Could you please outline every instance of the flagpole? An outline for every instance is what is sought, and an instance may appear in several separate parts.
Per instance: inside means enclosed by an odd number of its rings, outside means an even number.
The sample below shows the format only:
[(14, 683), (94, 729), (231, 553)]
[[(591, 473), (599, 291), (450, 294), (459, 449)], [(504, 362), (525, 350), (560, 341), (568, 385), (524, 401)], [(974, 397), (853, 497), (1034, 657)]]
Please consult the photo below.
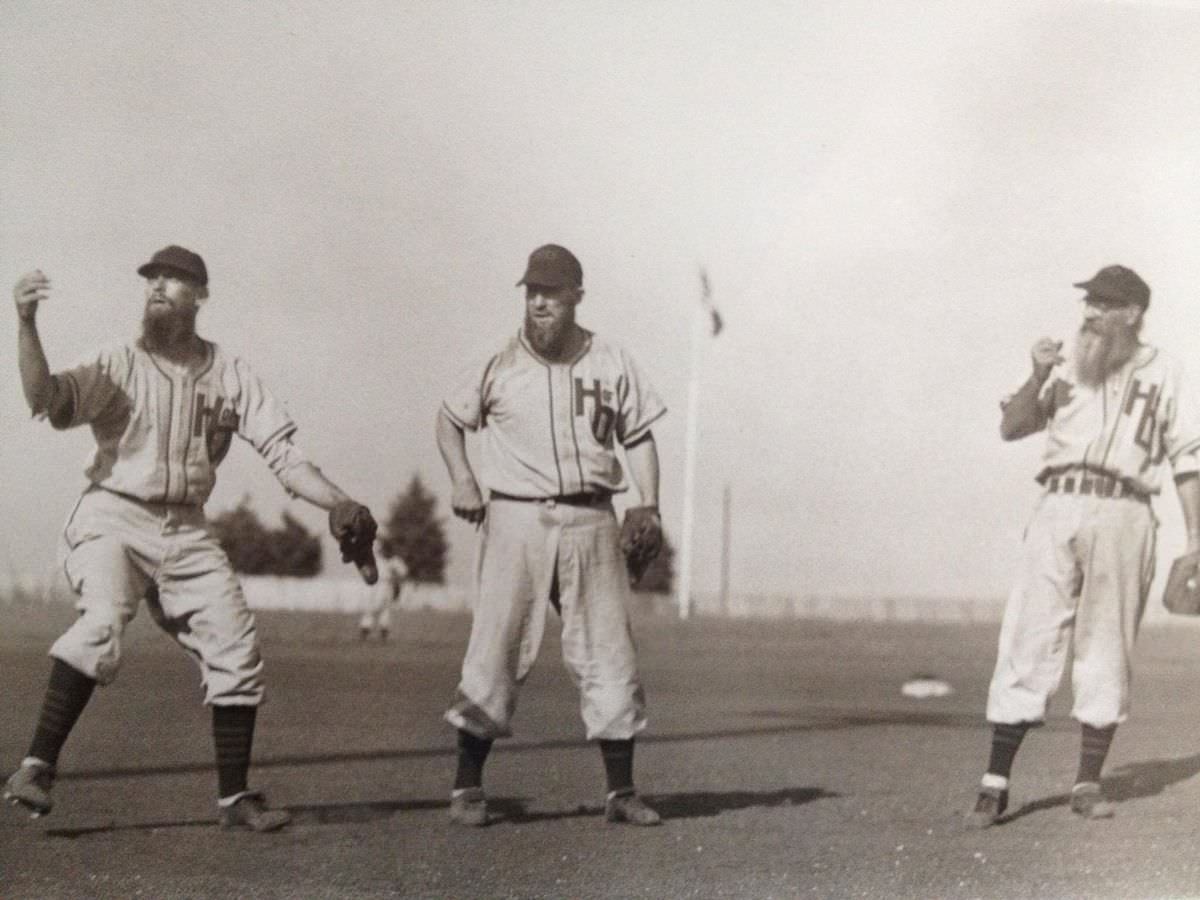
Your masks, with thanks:
[(680, 619), (687, 620), (691, 613), (691, 584), (694, 523), (695, 459), (698, 428), (699, 386), (699, 360), (708, 313), (701, 306), (692, 316), (690, 363), (687, 402), (680, 566), (677, 601)]

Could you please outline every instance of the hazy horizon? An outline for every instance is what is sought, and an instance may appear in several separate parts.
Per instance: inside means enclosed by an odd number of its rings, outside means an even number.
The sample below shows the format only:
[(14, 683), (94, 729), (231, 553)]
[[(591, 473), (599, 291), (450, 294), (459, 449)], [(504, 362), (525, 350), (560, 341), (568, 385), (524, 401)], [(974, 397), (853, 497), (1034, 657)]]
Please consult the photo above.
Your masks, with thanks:
[[(63, 368), (90, 347), (135, 336), (143, 300), (135, 267), (168, 242), (198, 250), (210, 265), (212, 298), (200, 315), (199, 332), (246, 357), (299, 422), (298, 441), (320, 467), (379, 516), (415, 472), (438, 497), (451, 542), (450, 581), (469, 583), (476, 532), (449, 517), (449, 487), (432, 436), (439, 400), (462, 367), (479, 361), (521, 324), (521, 293), (514, 285), (532, 248), (553, 240), (580, 256), (587, 290), (579, 321), (631, 349), (670, 408), (657, 434), (666, 531), (679, 548), (690, 325), (699, 305), (698, 268), (707, 268), (726, 328), (701, 354), (695, 590), (718, 589), (722, 488), (733, 493), (732, 589), (746, 593), (995, 596), (1006, 592), (1032, 499), (1041, 439), (1001, 443), (998, 401), (1027, 377), (1029, 346), (1043, 333), (1070, 341), (1080, 315), (1074, 283), (1117, 261), (1137, 269), (1154, 289), (1145, 336), (1183, 359), (1200, 388), (1199, 224), (1200, 220), (1200, 6), (1176, 2), (935, 2), (916, 9), (881, 2), (552, 4), (392, 3), (68, 3), (8, 0), (0, 43), (0, 116), (6, 131), (0, 171), (0, 278), (6, 292), (24, 271), (41, 267), (55, 284), (38, 320), (52, 368)], [(9, 347), (0, 411), (6, 438), (0, 451), (0, 567), (44, 573), (53, 563), (56, 535), (81, 486), (89, 432), (56, 433), (27, 415), (15, 361), (15, 313), (0, 315), (0, 344)], [(208, 509), (218, 513), (246, 494), (269, 522), (285, 507), (322, 534), (324, 514), (288, 498), (247, 446), (236, 441)], [(1159, 572), (1182, 547), (1178, 502), (1169, 488), (1160, 503)]]

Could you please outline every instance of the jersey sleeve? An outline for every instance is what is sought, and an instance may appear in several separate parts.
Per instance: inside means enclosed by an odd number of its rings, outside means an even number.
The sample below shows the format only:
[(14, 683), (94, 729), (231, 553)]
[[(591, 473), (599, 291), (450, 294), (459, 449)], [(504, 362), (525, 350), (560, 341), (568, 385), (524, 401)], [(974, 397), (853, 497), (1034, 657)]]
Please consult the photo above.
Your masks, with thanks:
[(1187, 381), (1182, 365), (1173, 365), (1167, 378), (1170, 394), (1167, 398), (1167, 414), (1162, 427), (1163, 446), (1176, 476), (1200, 471), (1200, 406), (1195, 392)]
[(462, 372), (443, 400), (442, 408), (451, 419), (461, 428), (471, 431), (477, 430), (485, 420), (486, 403), (497, 357), (492, 357), (481, 371), (477, 365)]
[(1033, 375), (1016, 391), (1002, 398), (1000, 405), (1002, 416), (1001, 433), (1009, 436), (1005, 439), (1017, 439), (1031, 435), (1044, 429), (1057, 410), (1070, 402), (1073, 390), (1060, 365), (1054, 367), (1048, 377), (1040, 386), (1035, 386)]
[(1066, 367), (1074, 365), (1068, 361), (1055, 365), (1046, 381), (1042, 386), (1038, 394), (1038, 407), (1046, 420), (1052, 418), (1057, 410), (1065, 406), (1070, 402), (1073, 392), (1072, 381), (1068, 374), (1070, 370)]
[(253, 446), (260, 455), (269, 458), (278, 445), (289, 443), (296, 430), (296, 425), (284, 406), (267, 388), (243, 360), (235, 359), (233, 365), (238, 381), (238, 435)]
[(72, 367), (54, 375), (55, 387), (55, 398), (47, 414), (52, 426), (58, 429), (66, 429), (97, 421), (119, 402), (124, 384), (128, 377), (129, 357), (121, 348), (105, 347), (91, 353)]
[(666, 407), (637, 364), (628, 354), (622, 352), (622, 372), (618, 395), (617, 438), (623, 446), (629, 446), (646, 436), (655, 422), (666, 414)]

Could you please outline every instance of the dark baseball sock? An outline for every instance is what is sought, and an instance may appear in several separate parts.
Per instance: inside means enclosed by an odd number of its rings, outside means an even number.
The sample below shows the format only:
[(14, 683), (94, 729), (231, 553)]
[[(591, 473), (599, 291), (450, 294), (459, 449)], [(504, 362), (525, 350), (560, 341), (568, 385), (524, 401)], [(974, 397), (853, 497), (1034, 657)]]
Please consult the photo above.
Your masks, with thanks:
[(599, 743), (606, 774), (608, 792), (633, 789), (633, 766), (634, 740), (630, 738), (621, 740), (601, 739)]
[(493, 743), (492, 739), (480, 738), (461, 728), (458, 732), (458, 760), (456, 776), (453, 786), (455, 790), (482, 786), (482, 771)]
[(44, 700), (28, 755), (34, 757), (52, 765), (56, 765), (62, 747), (90, 698), (96, 684), (95, 680), (81, 673), (61, 660), (54, 659)]
[(993, 733), (990, 758), (987, 773), (1009, 778), (1015, 757), (1023, 739), (1030, 726), (1028, 722), (1015, 724), (997, 723), (993, 725)]
[(1107, 756), (1117, 727), (1115, 724), (1104, 728), (1096, 728), (1083, 724), (1081, 728), (1081, 751), (1076, 783), (1092, 782), (1099, 783), (1103, 765)]
[(218, 798), (227, 798), (246, 791), (257, 710), (257, 706), (212, 706), (212, 724), (218, 780)]

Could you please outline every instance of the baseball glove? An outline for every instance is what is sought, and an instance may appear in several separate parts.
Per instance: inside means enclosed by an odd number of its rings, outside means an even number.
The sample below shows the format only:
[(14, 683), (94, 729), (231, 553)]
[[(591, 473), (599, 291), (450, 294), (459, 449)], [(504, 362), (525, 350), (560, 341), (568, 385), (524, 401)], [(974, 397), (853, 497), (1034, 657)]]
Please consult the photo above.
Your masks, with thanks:
[(1200, 552), (1183, 555), (1173, 563), (1163, 594), (1163, 605), (1172, 613), (1183, 615), (1200, 615)]
[(338, 542), (343, 562), (353, 562), (366, 583), (373, 585), (378, 581), (378, 571), (373, 550), (373, 545), (377, 531), (377, 525), (367, 506), (348, 500), (337, 504), (329, 511), (329, 522), (331, 534)]
[(660, 515), (656, 507), (643, 506), (629, 508), (625, 513), (620, 534), (620, 549), (624, 556), (631, 585), (637, 583), (661, 550), (663, 539)]

